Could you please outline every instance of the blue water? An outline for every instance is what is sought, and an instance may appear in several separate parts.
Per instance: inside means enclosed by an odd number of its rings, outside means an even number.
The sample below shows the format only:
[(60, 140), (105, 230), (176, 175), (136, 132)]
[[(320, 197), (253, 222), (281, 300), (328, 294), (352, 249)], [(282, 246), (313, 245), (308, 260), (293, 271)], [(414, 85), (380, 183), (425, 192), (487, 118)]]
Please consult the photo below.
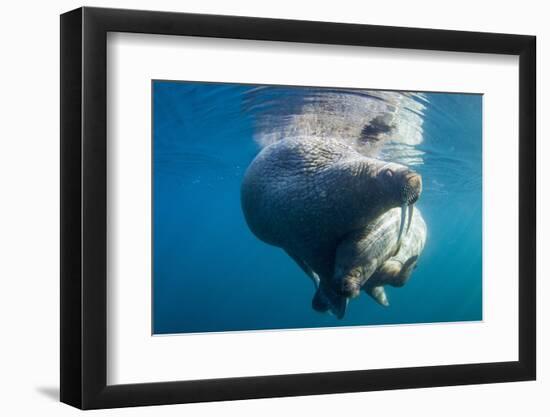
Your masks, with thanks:
[[(262, 147), (262, 129), (273, 132), (288, 125), (292, 113), (301, 111), (299, 107), (323, 97), (324, 90), (309, 91), (302, 88), (275, 88), (259, 89), (255, 86), (241, 85), (154, 81), (153, 86), (153, 328), (154, 334), (388, 324), (444, 322), (482, 320), (482, 95), (428, 93), (407, 96), (411, 105), (402, 109), (401, 123), (411, 123), (410, 132), (422, 133), (422, 142), (414, 145), (403, 145), (392, 155), (397, 161), (408, 148), (421, 158), (410, 158), (410, 163), (423, 176), (424, 190), (418, 204), (428, 226), (428, 238), (417, 268), (406, 285), (401, 288), (385, 287), (391, 306), (383, 308), (365, 294), (351, 301), (344, 319), (315, 312), (311, 307), (314, 286), (298, 266), (280, 249), (261, 242), (248, 229), (240, 207), (240, 186), (245, 170)], [(364, 102), (384, 105), (384, 98), (353, 93), (353, 104)]]

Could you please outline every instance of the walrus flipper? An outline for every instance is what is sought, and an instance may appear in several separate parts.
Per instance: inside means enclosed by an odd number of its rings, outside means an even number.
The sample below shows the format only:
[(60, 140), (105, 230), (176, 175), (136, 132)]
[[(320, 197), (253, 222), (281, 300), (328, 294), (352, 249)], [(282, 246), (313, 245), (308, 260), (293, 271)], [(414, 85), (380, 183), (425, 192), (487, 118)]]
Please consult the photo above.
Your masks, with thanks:
[(378, 285), (390, 285), (394, 287), (401, 287), (405, 285), (409, 279), (413, 271), (416, 267), (419, 256), (415, 255), (406, 260), (404, 264), (399, 261), (394, 259), (387, 260), (377, 272), (375, 280)]
[(383, 286), (379, 285), (380, 286), (366, 286), (364, 287), (364, 291), (370, 296), (379, 304), (385, 307), (389, 306), (389, 302), (385, 291)]
[(405, 279), (408, 279), (417, 265), (417, 263), (419, 256), (415, 255), (411, 257), (404, 263), (401, 274), (403, 275)]

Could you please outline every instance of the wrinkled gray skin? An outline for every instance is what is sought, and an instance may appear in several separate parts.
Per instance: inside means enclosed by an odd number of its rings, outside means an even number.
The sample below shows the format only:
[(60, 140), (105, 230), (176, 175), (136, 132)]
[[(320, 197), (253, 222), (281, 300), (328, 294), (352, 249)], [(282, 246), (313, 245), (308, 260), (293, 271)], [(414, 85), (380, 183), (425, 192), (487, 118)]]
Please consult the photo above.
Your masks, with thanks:
[(341, 288), (333, 288), (334, 262), (337, 247), (351, 232), (363, 229), (371, 222), (389, 209), (414, 204), (421, 192), (421, 177), (407, 167), (363, 156), (351, 147), (336, 140), (312, 138), (283, 139), (263, 149), (249, 166), (241, 186), (241, 199), (243, 211), (249, 228), (261, 241), (283, 248), (328, 296), (335, 295), (334, 300), (337, 304), (331, 303), (330, 309), (339, 317), (343, 317), (348, 298), (339, 296)]

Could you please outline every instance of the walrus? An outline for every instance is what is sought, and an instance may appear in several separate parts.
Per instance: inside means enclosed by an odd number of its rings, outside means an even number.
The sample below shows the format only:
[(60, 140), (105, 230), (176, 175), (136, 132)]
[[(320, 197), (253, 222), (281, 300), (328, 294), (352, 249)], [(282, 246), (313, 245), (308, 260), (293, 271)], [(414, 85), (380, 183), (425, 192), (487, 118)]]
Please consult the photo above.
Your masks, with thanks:
[[(350, 146), (335, 139), (310, 137), (302, 138), (295, 137), (282, 139), (264, 148), (252, 162), (245, 173), (241, 188), (241, 200), (244, 216), (252, 233), (262, 241), (284, 249), (288, 254), (319, 287), (330, 287), (333, 281), (335, 253), (339, 245), (351, 232), (362, 229), (383, 213), (393, 208), (401, 208), (400, 236), (404, 227), (406, 209), (410, 210), (421, 194), (422, 180), (419, 174), (405, 166), (364, 156)], [(330, 307), (339, 318), (344, 315), (347, 297), (336, 297), (341, 303)], [(335, 290), (337, 294), (342, 288)]]
[[(388, 306), (389, 304), (383, 285), (398, 287), (405, 285), (416, 266), (425, 245), (427, 234), (426, 224), (419, 210), (415, 210), (412, 215), (407, 215), (410, 226), (400, 242), (398, 238), (398, 229), (400, 221), (400, 214), (397, 209), (392, 209), (380, 217), (375, 224), (379, 226), (357, 243), (358, 247), (364, 250), (363, 255), (364, 266), (360, 267), (362, 272), (361, 281), (361, 288), (381, 305)], [(337, 269), (342, 267), (341, 261), (342, 251), (341, 250), (336, 259)], [(367, 276), (372, 270), (372, 265), (381, 265), (371, 275)], [(386, 249), (374, 249), (385, 244), (390, 246)], [(387, 258), (383, 255), (395, 251), (394, 255)], [(354, 261), (357, 262), (361, 260), (361, 255)], [(379, 255), (377, 260), (371, 259)]]
[(364, 228), (352, 232), (338, 246), (335, 257), (335, 270), (331, 285), (319, 286), (314, 297), (313, 308), (321, 312), (329, 310), (334, 305), (346, 304), (348, 300), (342, 300), (342, 297), (351, 298), (356, 297), (362, 289), (379, 303), (385, 306), (389, 305), (383, 286), (385, 285), (402, 286), (410, 276), (424, 247), (427, 231), (425, 222), (418, 210), (410, 211), (406, 214), (407, 230), (401, 238), (402, 229), (401, 209), (395, 208), (389, 210), (370, 223)]
[(390, 209), (365, 227), (350, 234), (338, 247), (335, 258), (335, 265), (334, 280), (337, 285), (342, 285), (342, 293), (352, 297), (357, 296), (364, 285), (378, 269), (393, 257), (394, 258), (384, 269), (387, 281), (391, 275), (400, 275), (391, 271), (396, 269), (401, 261), (401, 267), (411, 256), (418, 256), (424, 247), (426, 235), (426, 226), (419, 210), (411, 210), (406, 214), (407, 222), (407, 231), (402, 235), (402, 222), (400, 209)]

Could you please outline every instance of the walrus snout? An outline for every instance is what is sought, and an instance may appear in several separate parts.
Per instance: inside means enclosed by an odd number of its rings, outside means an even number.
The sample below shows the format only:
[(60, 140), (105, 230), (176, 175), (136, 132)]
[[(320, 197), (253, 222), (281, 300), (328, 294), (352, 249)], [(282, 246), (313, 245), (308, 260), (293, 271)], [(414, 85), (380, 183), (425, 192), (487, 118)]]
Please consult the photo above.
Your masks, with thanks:
[(405, 174), (405, 178), (404, 184), (402, 188), (401, 193), (402, 204), (409, 205), (414, 204), (418, 199), (422, 191), (422, 179), (421, 175), (413, 171), (409, 171)]
[(379, 183), (383, 193), (386, 195), (390, 194), (394, 204), (401, 207), (413, 204), (418, 200), (422, 191), (422, 179), (420, 174), (402, 165), (394, 163), (385, 163), (379, 170), (378, 178), (380, 181)]
[(407, 233), (410, 228), (414, 209), (414, 204), (418, 199), (422, 191), (422, 180), (421, 175), (411, 170), (406, 170), (402, 175), (402, 185), (400, 193), (401, 207), (401, 219), (397, 242), (397, 248), (399, 249), (401, 243), (401, 239), (403, 235), (407, 209), (408, 209)]

